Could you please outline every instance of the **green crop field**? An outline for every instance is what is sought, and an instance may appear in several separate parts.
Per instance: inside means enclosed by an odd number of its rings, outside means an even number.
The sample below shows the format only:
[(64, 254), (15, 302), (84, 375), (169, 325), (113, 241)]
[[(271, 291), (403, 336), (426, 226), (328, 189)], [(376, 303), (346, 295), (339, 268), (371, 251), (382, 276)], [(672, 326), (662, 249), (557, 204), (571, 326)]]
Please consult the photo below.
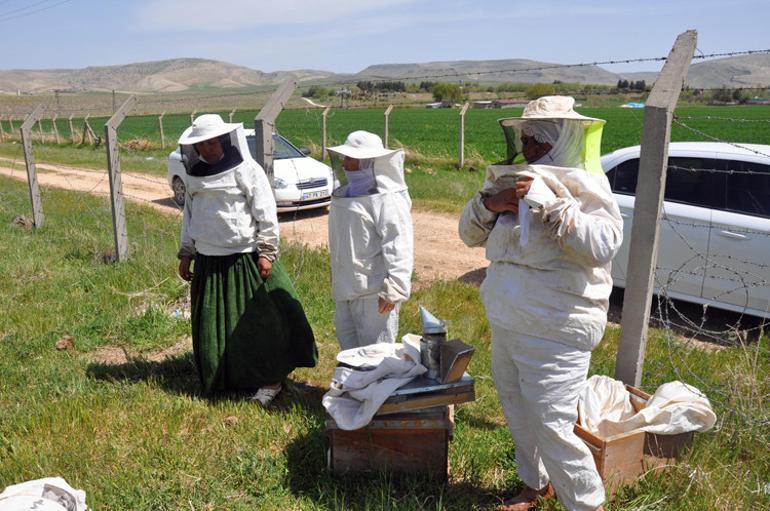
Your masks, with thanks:
[[(390, 116), (389, 146), (406, 148), (407, 154), (407, 182), (416, 205), (456, 213), (482, 182), (486, 165), (502, 160), (506, 152), (502, 131), (498, 126), (497, 118), (521, 115), (521, 109), (468, 109), (465, 120), (465, 170), (456, 172), (458, 144), (459, 112), (454, 109), (394, 108)], [(702, 135), (673, 123), (671, 141), (709, 141), (713, 138), (738, 143), (770, 144), (770, 106), (687, 107), (676, 110), (683, 123), (706, 134)], [(165, 175), (167, 155), (182, 132), (190, 123), (189, 113), (164, 116), (165, 149), (160, 149), (160, 134), (157, 116), (128, 116), (118, 130), (122, 145), (121, 160), (123, 170)], [(69, 142), (69, 122), (59, 118), (57, 125), (62, 143), (58, 145), (53, 142), (51, 120), (43, 120), (43, 132), (47, 134), (46, 143), (34, 143), (36, 161), (100, 169), (107, 167), (104, 147), (80, 146)], [(606, 120), (602, 148), (604, 153), (640, 143), (644, 114), (644, 110), (613, 108), (583, 108), (580, 113)], [(277, 119), (277, 130), (300, 147), (309, 147), (316, 158), (321, 157), (321, 109), (293, 109), (283, 111)], [(363, 129), (383, 135), (384, 118), (382, 109), (333, 109), (328, 113), (327, 136), (329, 146), (342, 143), (350, 131)], [(0, 155), (23, 162), (23, 154), (18, 140), (0, 143)], [(236, 112), (233, 120), (251, 128), (256, 112)], [(103, 135), (104, 117), (93, 117), (89, 120), (97, 135)], [(82, 130), (83, 120), (73, 119), (74, 131)], [(33, 139), (39, 139), (38, 126), (34, 126)], [(8, 121), (1, 121), (7, 133), (10, 127)], [(218, 112), (227, 120), (227, 112)]]
[[(390, 116), (390, 146), (401, 145), (426, 156), (455, 158), (457, 153), (459, 115), (456, 109), (395, 108)], [(694, 117), (699, 119), (684, 119), (684, 123), (718, 139), (742, 143), (770, 144), (770, 106), (687, 106), (677, 109), (676, 115), (683, 118)], [(477, 155), (489, 162), (501, 159), (505, 153), (501, 131), (497, 125), (497, 118), (521, 115), (521, 108), (510, 109), (468, 110), (465, 121), (466, 153)], [(643, 124), (644, 110), (613, 108), (585, 108), (579, 110), (582, 114), (607, 120), (603, 142), (603, 152), (609, 152), (619, 148), (639, 143)], [(382, 109), (332, 109), (328, 116), (328, 141), (330, 145), (342, 142), (349, 131), (363, 129), (383, 135), (384, 118)], [(278, 131), (299, 145), (320, 145), (321, 133), (321, 109), (294, 109), (283, 111), (277, 121)], [(158, 116), (128, 116), (118, 131), (121, 141), (144, 139), (150, 142), (150, 149), (159, 149), (160, 137)], [(190, 123), (189, 114), (165, 115), (163, 119), (167, 145), (172, 147), (180, 134)], [(672, 128), (672, 141), (710, 140), (676, 124)], [(252, 127), (256, 112), (243, 111), (235, 114), (234, 121), (243, 122), (246, 127)], [(68, 120), (61, 118), (56, 123), (63, 142), (68, 142), (70, 135)], [(89, 121), (98, 135), (102, 135), (106, 117), (91, 117)], [(83, 119), (72, 119), (79, 140), (82, 131)], [(50, 134), (52, 130), (51, 120), (42, 120), (43, 131)], [(9, 130), (9, 121), (4, 120), (4, 130)], [(38, 135), (37, 125), (33, 131), (33, 137)], [(227, 120), (227, 112), (218, 112)], [(746, 120), (750, 122), (732, 121), (728, 119)], [(13, 121), (17, 128), (21, 121)]]

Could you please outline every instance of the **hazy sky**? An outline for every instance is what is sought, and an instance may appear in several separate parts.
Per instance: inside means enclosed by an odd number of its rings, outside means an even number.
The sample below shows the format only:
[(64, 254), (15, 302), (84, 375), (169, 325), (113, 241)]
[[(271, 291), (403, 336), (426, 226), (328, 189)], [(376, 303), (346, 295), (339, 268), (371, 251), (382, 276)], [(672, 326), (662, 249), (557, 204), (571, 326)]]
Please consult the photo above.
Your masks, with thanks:
[[(113, 65), (181, 57), (211, 58), (262, 70), (320, 69), (337, 72), (358, 72), (370, 64), (424, 62), (441, 60), (522, 58), (563, 64), (590, 61), (663, 56), (668, 53), (677, 34), (691, 28), (699, 30), (698, 49), (704, 53), (770, 48), (770, 2), (766, 0), (649, 0), (645, 1), (605, 0), (586, 2), (562, 0), (517, 1), (511, 0), (133, 0), (0, 0), (0, 42), (2, 49), (1, 69), (80, 68), (95, 65)], [(659, 69), (657, 63), (605, 67), (612, 72)]]

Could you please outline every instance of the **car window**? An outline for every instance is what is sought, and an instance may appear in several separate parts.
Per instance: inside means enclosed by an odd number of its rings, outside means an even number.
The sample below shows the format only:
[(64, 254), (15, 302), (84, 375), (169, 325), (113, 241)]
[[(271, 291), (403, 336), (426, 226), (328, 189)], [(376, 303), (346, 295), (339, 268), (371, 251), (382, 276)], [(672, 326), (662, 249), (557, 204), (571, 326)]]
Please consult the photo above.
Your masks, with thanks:
[(629, 195), (634, 195), (637, 182), (639, 163), (639, 158), (634, 158), (621, 163), (606, 173), (611, 187), (614, 192)]
[(727, 174), (725, 189), (725, 210), (765, 217), (770, 217), (770, 166), (757, 163), (731, 160), (727, 162), (727, 167), (731, 172)]
[[(282, 137), (274, 133), (273, 137), (274, 149), (274, 160), (305, 157), (305, 155)], [(249, 135), (247, 138), (247, 143), (253, 157), (256, 158), (256, 141), (255, 136)]]
[(723, 168), (723, 163), (711, 158), (689, 157), (669, 157), (666, 187), (665, 200), (709, 208), (722, 207), (720, 199), (724, 173), (714, 172)]
[[(723, 164), (713, 159), (703, 158), (670, 157), (667, 172), (667, 178), (665, 200), (706, 207), (721, 207), (718, 191), (722, 174), (713, 172), (714, 169), (723, 168)], [(627, 195), (635, 195), (639, 171), (639, 158), (633, 158), (621, 163), (606, 173), (612, 189), (616, 193)]]

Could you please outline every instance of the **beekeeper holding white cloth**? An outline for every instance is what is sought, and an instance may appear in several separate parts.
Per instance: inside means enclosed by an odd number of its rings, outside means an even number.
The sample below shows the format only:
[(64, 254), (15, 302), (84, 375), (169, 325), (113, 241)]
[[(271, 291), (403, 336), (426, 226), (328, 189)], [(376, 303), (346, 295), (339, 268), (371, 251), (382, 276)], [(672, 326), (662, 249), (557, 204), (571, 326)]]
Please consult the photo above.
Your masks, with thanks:
[(365, 131), (355, 131), (350, 134), (343, 145), (329, 148), (334, 168), (342, 185), (333, 192), (329, 217), (329, 245), (332, 279), (332, 292), (335, 303), (335, 326), (338, 339), (342, 350), (383, 342), (395, 342), (398, 331), (399, 305), (410, 297), (413, 263), (413, 231), (410, 211), (411, 201), (404, 178), (404, 151), (385, 149), (379, 136)]
[(589, 450), (572, 431), (577, 418), (577, 402), (586, 379), (591, 353), (603, 336), (611, 288), (610, 263), (622, 242), (622, 219), (599, 161), (601, 132), (604, 121), (583, 116), (573, 111), (573, 97), (549, 96), (528, 103), (521, 118), (500, 120), (509, 145), (509, 164), (489, 166), (485, 188), (466, 205), (460, 221), (460, 236), (468, 246), (485, 246), (490, 265), (480, 292), (492, 327), (492, 370), (497, 390), (515, 445), (519, 474), (527, 487), (518, 495), (498, 507), (508, 511), (526, 511), (541, 497), (557, 496), (568, 510), (603, 510), (604, 488)]

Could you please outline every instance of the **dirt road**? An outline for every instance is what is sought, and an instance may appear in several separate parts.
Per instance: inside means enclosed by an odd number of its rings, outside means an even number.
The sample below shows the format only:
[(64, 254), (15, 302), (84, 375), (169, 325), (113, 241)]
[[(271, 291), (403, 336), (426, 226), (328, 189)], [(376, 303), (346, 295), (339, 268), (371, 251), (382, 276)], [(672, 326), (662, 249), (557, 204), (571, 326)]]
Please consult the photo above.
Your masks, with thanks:
[[(457, 234), (457, 216), (418, 210), (413, 211), (415, 251), (415, 271), (419, 285), (441, 279), (453, 280), (462, 277), (466, 280), (478, 281), (487, 265), (483, 249), (470, 249), (462, 243)], [(102, 195), (109, 195), (109, 180), (106, 170), (98, 171), (38, 163), (38, 180), (41, 187), (53, 187)], [(127, 199), (148, 205), (164, 213), (178, 215), (180, 209), (170, 200), (171, 192), (164, 178), (137, 173), (122, 173), (124, 195)], [(327, 215), (323, 212), (310, 212), (280, 215), (281, 236), (285, 239), (318, 247), (327, 245)], [(27, 181), (26, 171), (23, 163), (0, 158), (0, 175)]]

